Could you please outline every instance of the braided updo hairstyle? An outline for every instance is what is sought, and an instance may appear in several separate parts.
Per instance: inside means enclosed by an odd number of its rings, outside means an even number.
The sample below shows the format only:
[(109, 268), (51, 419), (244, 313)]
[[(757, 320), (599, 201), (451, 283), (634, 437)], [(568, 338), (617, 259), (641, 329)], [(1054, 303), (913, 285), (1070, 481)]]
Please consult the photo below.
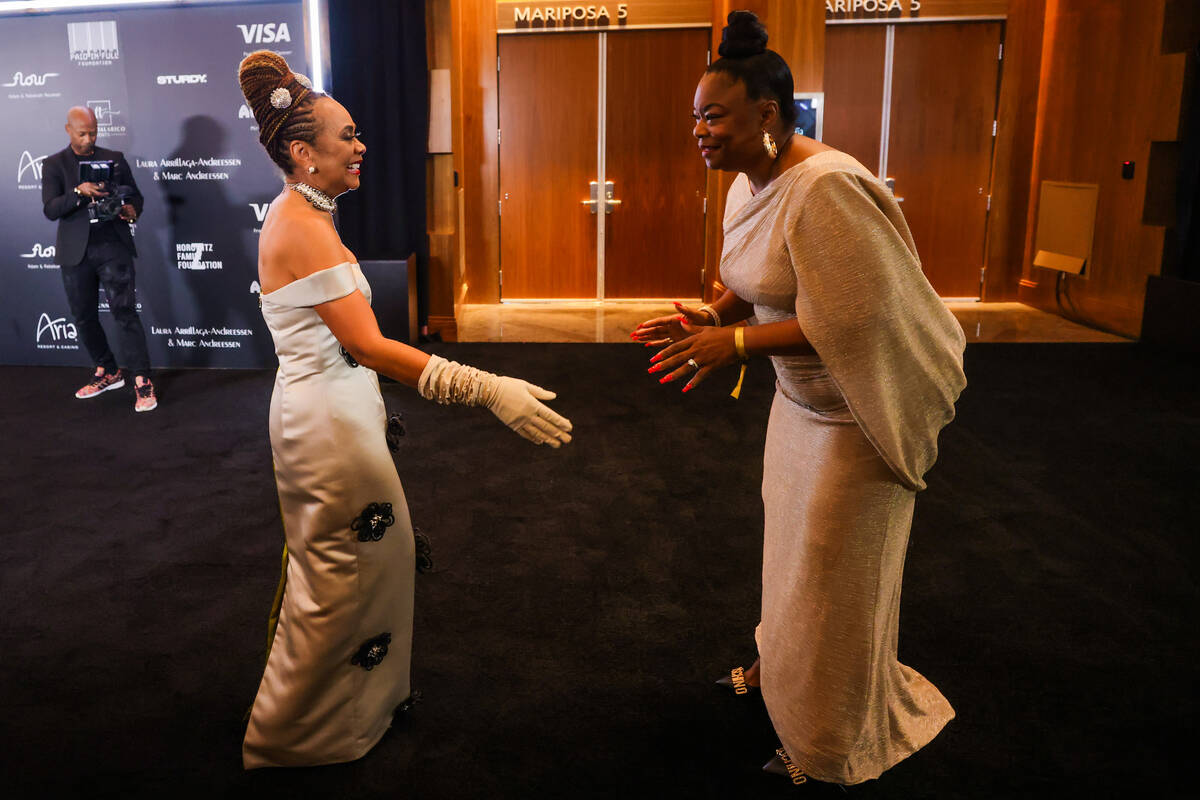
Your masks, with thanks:
[(707, 68), (706, 73), (722, 73), (745, 85), (748, 98), (752, 100), (774, 100), (779, 103), (779, 116), (788, 128), (794, 125), (796, 118), (793, 77), (785, 61), (777, 52), (767, 49), (768, 34), (756, 15), (749, 11), (733, 11), (728, 15), (727, 24), (722, 33), (722, 41), (718, 48), (719, 58)]
[[(287, 143), (297, 140), (313, 145), (318, 135), (318, 124), (314, 114), (315, 100), (326, 95), (311, 89), (308, 79), (293, 72), (283, 57), (273, 51), (261, 50), (249, 54), (241, 62), (238, 72), (240, 87), (259, 127), (259, 139), (273, 162), (286, 173), (294, 168)], [(284, 108), (279, 108), (272, 101), (272, 95), (279, 89), (285, 89), (292, 102)], [(281, 93), (275, 97), (282, 103), (284, 99)]]

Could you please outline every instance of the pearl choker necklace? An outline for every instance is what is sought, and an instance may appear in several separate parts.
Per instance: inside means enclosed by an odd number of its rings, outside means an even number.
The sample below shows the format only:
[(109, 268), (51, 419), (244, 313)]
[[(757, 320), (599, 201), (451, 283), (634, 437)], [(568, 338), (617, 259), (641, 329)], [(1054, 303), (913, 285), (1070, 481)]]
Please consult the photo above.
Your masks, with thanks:
[(336, 202), (326, 194), (320, 190), (308, 184), (300, 182), (286, 184), (288, 188), (302, 196), (316, 208), (324, 212), (333, 213), (337, 210)]

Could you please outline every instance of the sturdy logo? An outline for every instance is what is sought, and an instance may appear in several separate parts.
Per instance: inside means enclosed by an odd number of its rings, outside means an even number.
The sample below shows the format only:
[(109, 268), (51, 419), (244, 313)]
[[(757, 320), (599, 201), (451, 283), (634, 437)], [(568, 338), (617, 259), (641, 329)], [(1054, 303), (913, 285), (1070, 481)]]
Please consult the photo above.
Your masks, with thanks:
[(69, 51), (71, 60), (83, 66), (100, 66), (110, 64), (119, 58), (119, 48), (115, 20), (71, 23), (67, 25)]
[(290, 42), (291, 38), (287, 23), (268, 23), (238, 24), (237, 26), (240, 30), (246, 44), (257, 43), (255, 44), (282, 42)]
[[(58, 343), (73, 342), (78, 339), (75, 325), (66, 321), (66, 317), (52, 318), (47, 313), (41, 313), (37, 323), (36, 342), (40, 347), (51, 346)], [(42, 341), (45, 336), (47, 342)]]
[(31, 173), (33, 179), (40, 183), (42, 176), (43, 165), (42, 163), (47, 156), (33, 157), (30, 152), (26, 150), (20, 156), (17, 173), (18, 186), (22, 185), (22, 181), (25, 177), (26, 173)]
[(27, 75), (20, 71), (13, 73), (12, 79), (9, 83), (4, 83), (3, 87), (9, 88), (16, 87), (40, 87), (45, 86), (48, 79), (60, 76), (60, 73), (53, 72), (45, 73), (35, 73)]
[(35, 243), (31, 251), (25, 254), (21, 254), (22, 257), (27, 259), (40, 258), (53, 259), (56, 255), (56, 247), (53, 245), (43, 245), (39, 243)]
[(180, 75), (159, 75), (156, 80), (158, 85), (201, 84), (207, 84), (207, 74), (182, 74)]
[(249, 204), (255, 215), (256, 219), (260, 224), (264, 221), (269, 207), (269, 203), (255, 203), (251, 202)]

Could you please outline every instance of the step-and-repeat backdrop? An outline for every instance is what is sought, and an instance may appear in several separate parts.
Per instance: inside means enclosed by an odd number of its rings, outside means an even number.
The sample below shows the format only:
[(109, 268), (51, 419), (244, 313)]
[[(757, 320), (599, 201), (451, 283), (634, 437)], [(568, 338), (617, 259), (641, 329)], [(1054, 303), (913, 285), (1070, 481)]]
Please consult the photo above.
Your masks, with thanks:
[[(267, 205), (280, 188), (281, 177), (258, 143), (258, 130), (237, 86), (236, 68), (246, 53), (263, 48), (279, 51), (297, 71), (309, 72), (301, 2), (267, 4), (186, 6), (0, 17), (0, 194), (0, 363), (30, 365), (90, 365), (70, 315), (55, 254), (56, 224), (42, 215), (41, 161), (68, 144), (64, 128), (67, 109), (78, 104), (93, 108), (98, 122), (98, 145), (125, 153), (146, 206), (135, 228), (137, 293), (153, 366), (256, 367), (274, 364), (273, 345), (258, 308), (256, 273), (257, 236)], [(113, 331), (101, 291), (101, 320), (107, 331)]]

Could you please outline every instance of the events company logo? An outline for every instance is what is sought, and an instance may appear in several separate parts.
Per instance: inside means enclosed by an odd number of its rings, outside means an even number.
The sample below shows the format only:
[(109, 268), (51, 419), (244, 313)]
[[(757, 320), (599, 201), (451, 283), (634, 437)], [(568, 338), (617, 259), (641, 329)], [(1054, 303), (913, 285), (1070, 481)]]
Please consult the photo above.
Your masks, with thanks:
[(207, 74), (179, 74), (175, 75), (158, 75), (156, 79), (158, 85), (186, 85), (207, 84), (208, 77)]
[(98, 137), (118, 136), (126, 134), (126, 126), (119, 124), (116, 118), (123, 112), (113, 109), (111, 100), (89, 100), (86, 104), (94, 113), (97, 121)]
[(237, 24), (246, 44), (265, 44), (291, 41), (290, 32), (286, 22), (280, 23), (269, 23)]
[(213, 253), (213, 244), (209, 242), (188, 242), (176, 244), (176, 253), (177, 269), (184, 270), (200, 271), (207, 270), (223, 270), (223, 262), (219, 260), (206, 259), (205, 256)]
[(67, 322), (66, 317), (51, 318), (49, 314), (43, 312), (37, 320), (36, 331), (36, 349), (78, 350), (77, 340), (78, 336), (75, 324)]
[(70, 59), (78, 66), (108, 66), (119, 60), (120, 54), (115, 20), (68, 23), (67, 28)]
[(31, 153), (26, 150), (20, 155), (17, 171), (17, 179), (18, 189), (40, 189), (44, 159), (48, 156), (33, 157)]
[(23, 88), (44, 87), (49, 79), (59, 77), (60, 73), (53, 72), (43, 73), (34, 73), (26, 74), (22, 71), (18, 71), (13, 73), (11, 81), (3, 84), (3, 87), (9, 88), (18, 87)]

